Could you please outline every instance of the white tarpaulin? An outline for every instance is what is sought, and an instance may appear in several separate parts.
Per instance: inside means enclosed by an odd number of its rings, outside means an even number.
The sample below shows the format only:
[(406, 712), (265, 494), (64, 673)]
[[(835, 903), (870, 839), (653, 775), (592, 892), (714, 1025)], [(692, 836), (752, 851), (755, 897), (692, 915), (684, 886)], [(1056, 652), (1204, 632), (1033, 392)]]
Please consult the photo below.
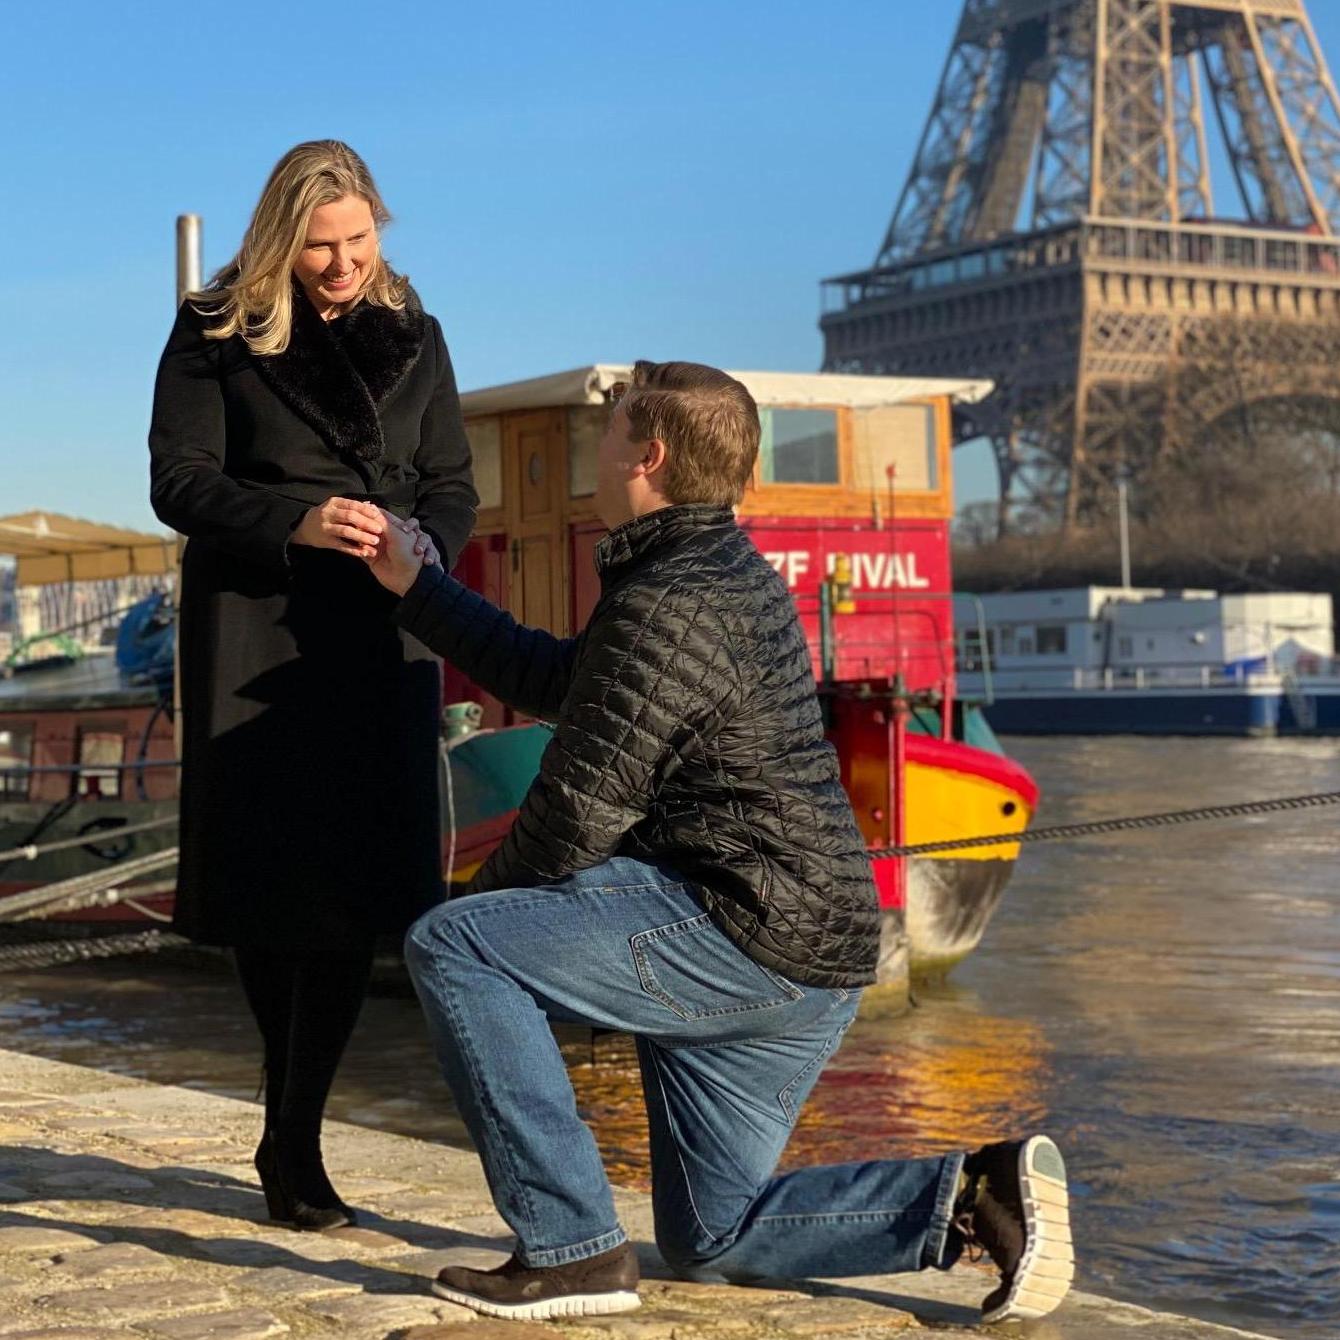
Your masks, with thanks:
[(134, 574), (157, 575), (173, 571), (177, 565), (176, 537), (143, 533), (48, 512), (34, 511), (0, 518), (0, 555), (13, 555), (17, 560), (16, 585), (23, 586), (115, 578)]
[[(841, 406), (869, 408), (895, 405), (936, 396), (949, 396), (957, 403), (975, 404), (992, 392), (993, 382), (982, 380), (889, 377), (840, 374), (733, 371), (729, 374), (742, 382), (761, 406)], [(467, 392), (461, 396), (463, 412), (468, 416), (559, 406), (601, 404), (612, 384), (630, 379), (631, 364), (599, 364)]]

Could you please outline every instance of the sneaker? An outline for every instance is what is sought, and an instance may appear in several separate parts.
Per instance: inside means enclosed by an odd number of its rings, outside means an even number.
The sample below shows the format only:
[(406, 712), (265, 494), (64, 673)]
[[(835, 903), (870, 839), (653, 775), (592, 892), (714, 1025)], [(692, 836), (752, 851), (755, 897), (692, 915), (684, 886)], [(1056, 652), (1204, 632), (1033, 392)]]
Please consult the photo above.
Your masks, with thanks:
[(636, 1289), (639, 1278), (638, 1260), (632, 1246), (627, 1241), (610, 1251), (559, 1266), (527, 1267), (514, 1255), (503, 1265), (487, 1272), (460, 1266), (441, 1269), (432, 1287), (434, 1294), (488, 1316), (521, 1320), (604, 1315), (634, 1310), (641, 1304)]
[(1074, 1273), (1065, 1166), (1059, 1148), (1046, 1136), (1034, 1136), (1027, 1140), (988, 1145), (967, 1157), (962, 1170), (967, 1181), (954, 1206), (954, 1227), (963, 1235), (972, 1259), (979, 1259), (983, 1250), (990, 1255), (1002, 1274), (1001, 1284), (982, 1301), (984, 1323), (1039, 1318), (1055, 1310), (1069, 1290)]

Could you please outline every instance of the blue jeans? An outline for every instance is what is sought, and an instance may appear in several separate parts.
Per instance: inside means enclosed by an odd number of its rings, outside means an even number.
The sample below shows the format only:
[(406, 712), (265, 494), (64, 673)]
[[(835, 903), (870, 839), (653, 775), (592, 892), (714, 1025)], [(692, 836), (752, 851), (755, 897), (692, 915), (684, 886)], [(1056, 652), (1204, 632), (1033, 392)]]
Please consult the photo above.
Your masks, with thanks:
[(498, 1210), (516, 1235), (518, 1255), (529, 1266), (557, 1265), (606, 1252), (626, 1240), (594, 1140), (581, 1118), (550, 1019), (635, 1035), (649, 1116), (656, 1242), (670, 1267), (695, 1279), (865, 1275), (952, 1266), (963, 1244), (949, 1223), (963, 1155), (837, 1164), (772, 1175), (804, 1101), (853, 1018), (860, 992), (802, 986), (753, 962), (714, 925), (684, 880), (665, 868), (617, 858), (551, 886), (490, 892), (448, 902), (420, 918), (406, 937), (406, 957), (442, 1069), (476, 1145)]

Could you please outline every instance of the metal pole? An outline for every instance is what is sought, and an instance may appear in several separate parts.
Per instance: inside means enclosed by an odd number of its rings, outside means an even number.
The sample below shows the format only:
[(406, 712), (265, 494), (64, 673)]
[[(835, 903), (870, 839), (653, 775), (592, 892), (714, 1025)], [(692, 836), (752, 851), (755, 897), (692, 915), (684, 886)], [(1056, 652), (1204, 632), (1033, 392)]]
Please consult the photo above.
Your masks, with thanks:
[(988, 633), (984, 605), (980, 596), (972, 593), (960, 592), (952, 592), (950, 600), (965, 599), (971, 600), (974, 606), (979, 650), (981, 672), (983, 677), (983, 693), (982, 704), (987, 707), (994, 703), (991, 660), (988, 639)]
[[(902, 846), (907, 844), (906, 817), (907, 774), (907, 721), (909, 709), (902, 673), (896, 673), (891, 680), (892, 693), (888, 716), (889, 746), (889, 790), (888, 799), (892, 840), (894, 846)], [(896, 857), (894, 874), (895, 906), (907, 908), (908, 876), (908, 857)]]
[(202, 283), (201, 258), (201, 216), (194, 214), (186, 214), (177, 216), (176, 225), (176, 304), (179, 308), (187, 293), (200, 290)]
[(833, 620), (831, 578), (824, 578), (819, 585), (819, 601), (820, 665), (822, 684), (827, 685), (834, 677)]
[[(202, 218), (194, 213), (176, 216), (176, 308), (180, 308), (187, 293), (198, 291), (202, 286), (201, 246)], [(176, 756), (180, 759), (183, 746), (183, 721), (180, 653), (180, 621), (178, 620), (174, 644), (173, 720)], [(185, 538), (179, 534), (176, 538), (177, 560), (177, 572), (181, 571)], [(180, 594), (180, 581), (178, 581), (176, 596)]]
[(1123, 589), (1129, 589), (1131, 585), (1130, 551), (1129, 542), (1127, 497), (1127, 482), (1123, 477), (1117, 484), (1118, 496), (1121, 566), (1121, 584)]

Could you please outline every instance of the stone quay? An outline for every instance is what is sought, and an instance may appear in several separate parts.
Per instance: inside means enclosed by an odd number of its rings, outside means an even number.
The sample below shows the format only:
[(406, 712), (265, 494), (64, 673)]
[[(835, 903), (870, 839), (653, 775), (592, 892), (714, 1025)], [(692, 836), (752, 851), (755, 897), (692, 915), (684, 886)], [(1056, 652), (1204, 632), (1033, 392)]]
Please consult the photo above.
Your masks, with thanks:
[[(827, 1282), (776, 1281), (755, 1288), (689, 1284), (672, 1278), (652, 1244), (649, 1199), (640, 1193), (617, 1191), (619, 1209), (643, 1260), (642, 1309), (615, 1317), (532, 1323), (486, 1320), (431, 1295), (428, 1282), (444, 1263), (497, 1264), (507, 1257), (511, 1239), (492, 1207), (478, 1160), (466, 1151), (342, 1123), (326, 1123), (325, 1150), (335, 1183), (360, 1213), (361, 1225), (326, 1234), (304, 1234), (269, 1224), (251, 1162), (260, 1119), (255, 1104), (0, 1050), (0, 1337), (7, 1340), (261, 1340), (284, 1335), (352, 1340), (556, 1340), (824, 1340), (932, 1332), (946, 1340), (980, 1333), (977, 1304), (995, 1279), (982, 1268)], [(1251, 1334), (1075, 1292), (1051, 1319), (1023, 1327), (986, 1329), (1036, 1340), (1226, 1340)]]

